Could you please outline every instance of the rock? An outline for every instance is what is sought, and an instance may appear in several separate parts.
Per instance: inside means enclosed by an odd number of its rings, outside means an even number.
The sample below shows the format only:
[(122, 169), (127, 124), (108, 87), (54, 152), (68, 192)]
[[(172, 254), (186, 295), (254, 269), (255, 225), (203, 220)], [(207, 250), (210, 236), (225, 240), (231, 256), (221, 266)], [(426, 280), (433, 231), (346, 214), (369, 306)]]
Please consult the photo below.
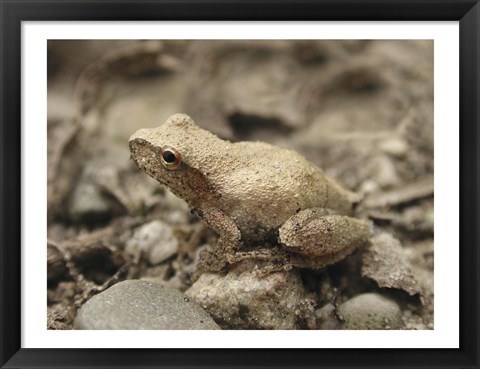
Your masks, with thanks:
[(51, 283), (56, 281), (65, 275), (66, 275), (67, 271), (66, 261), (63, 254), (56, 246), (51, 243), (47, 243), (47, 282)]
[(317, 329), (327, 330), (331, 330), (338, 329), (340, 324), (340, 320), (336, 318), (335, 313), (335, 308), (333, 304), (329, 303), (321, 308), (316, 310), (315, 313)]
[(340, 320), (335, 316), (335, 307), (331, 304), (327, 304), (319, 309), (315, 310), (316, 325), (315, 329), (327, 329), (325, 330), (339, 329), (340, 324)]
[(177, 253), (178, 249), (178, 241), (169, 225), (158, 220), (156, 220), (142, 226), (136, 230), (132, 238), (127, 243), (126, 251), (134, 255), (137, 255), (143, 252), (147, 258), (149, 262), (153, 265), (159, 264)]
[(375, 293), (365, 293), (357, 296), (345, 302), (339, 307), (339, 311), (345, 321), (340, 328), (347, 330), (367, 330), (390, 329), (398, 329), (402, 326), (401, 311), (398, 305), (393, 301), (385, 297)]
[(399, 241), (390, 234), (386, 233), (382, 233), (372, 238), (372, 242), (371, 246), (365, 249), (362, 258), (362, 275), (375, 281), (380, 287), (395, 288), (403, 290), (410, 295), (420, 295), (423, 301), (428, 294), (429, 286), (423, 282), (416, 268), (408, 261), (407, 252), (401, 245)]
[(378, 155), (374, 160), (375, 170), (373, 174), (373, 177), (380, 187), (384, 188), (389, 187), (396, 186), (399, 182), (399, 177), (393, 160), (386, 155)]
[(108, 202), (104, 198), (98, 186), (93, 183), (85, 181), (80, 181), (74, 191), (71, 199), (69, 213), (72, 220), (77, 223), (84, 222), (89, 224), (109, 219), (111, 215), (111, 208)]
[(140, 330), (167, 329), (188, 330), (211, 329), (219, 329), (218, 325), (211, 318), (199, 305), (191, 301), (179, 291), (146, 281), (134, 280), (128, 280), (116, 284), (105, 291), (93, 297), (81, 307), (74, 322), (74, 329), (92, 330), (121, 329), (125, 330), (132, 329)]
[(389, 137), (380, 142), (380, 149), (385, 153), (395, 157), (404, 157), (409, 150), (409, 146), (407, 142), (403, 138), (399, 137)]
[(109, 220), (114, 214), (119, 212), (118, 203), (105, 193), (104, 183), (109, 183), (118, 181), (118, 174), (115, 168), (111, 166), (104, 166), (97, 164), (90, 163), (84, 169), (76, 187), (73, 192), (70, 201), (69, 213), (70, 217), (74, 222), (81, 223), (93, 224), (104, 221)]
[(204, 307), (221, 327), (225, 329), (297, 329), (297, 315), (299, 315), (299, 305), (304, 295), (303, 285), (298, 271), (275, 272), (262, 277), (256, 275), (253, 262), (246, 261), (238, 264), (225, 276), (208, 273), (204, 274), (186, 291), (186, 295), (190, 297)]

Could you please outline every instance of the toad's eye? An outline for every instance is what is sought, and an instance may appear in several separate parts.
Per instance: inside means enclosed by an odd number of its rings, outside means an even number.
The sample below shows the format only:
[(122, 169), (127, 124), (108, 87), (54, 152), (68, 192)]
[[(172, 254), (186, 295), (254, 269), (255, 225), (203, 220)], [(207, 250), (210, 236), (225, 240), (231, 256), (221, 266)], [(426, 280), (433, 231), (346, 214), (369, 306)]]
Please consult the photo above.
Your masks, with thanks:
[(167, 169), (173, 170), (178, 168), (181, 165), (182, 161), (180, 153), (174, 149), (170, 147), (164, 147), (160, 152), (160, 159), (163, 166)]

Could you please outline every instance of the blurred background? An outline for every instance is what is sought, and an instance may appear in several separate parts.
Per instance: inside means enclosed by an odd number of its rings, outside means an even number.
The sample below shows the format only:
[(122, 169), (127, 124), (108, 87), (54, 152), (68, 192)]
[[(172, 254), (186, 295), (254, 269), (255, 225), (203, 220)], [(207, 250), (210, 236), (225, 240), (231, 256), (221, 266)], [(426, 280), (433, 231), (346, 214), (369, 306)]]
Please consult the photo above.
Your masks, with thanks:
[[(348, 188), (362, 195), (364, 199), (360, 212), (400, 240), (406, 257), (430, 280), (433, 275), (433, 40), (373, 40), (171, 41), (52, 41), (48, 45), (48, 325), (52, 329), (70, 329), (78, 307), (92, 296), (121, 280), (132, 278), (148, 278), (184, 291), (191, 285), (199, 250), (215, 242), (216, 235), (190, 215), (185, 204), (138, 170), (129, 159), (128, 137), (138, 129), (158, 126), (174, 113), (187, 113), (202, 127), (230, 141), (261, 140), (298, 151)], [(424, 329), (433, 327), (433, 306), (399, 297), (404, 306), (404, 328)], [(358, 274), (331, 282), (343, 288), (343, 299), (373, 287), (355, 279)], [(322, 280), (322, 273), (311, 278), (314, 284)], [(319, 306), (329, 298), (316, 296)]]

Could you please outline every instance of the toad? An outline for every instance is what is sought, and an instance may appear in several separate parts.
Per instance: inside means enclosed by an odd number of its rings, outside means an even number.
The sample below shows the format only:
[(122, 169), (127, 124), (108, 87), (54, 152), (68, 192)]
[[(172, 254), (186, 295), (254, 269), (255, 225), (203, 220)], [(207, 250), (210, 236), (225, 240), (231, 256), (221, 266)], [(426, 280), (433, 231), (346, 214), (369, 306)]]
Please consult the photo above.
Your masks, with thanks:
[(140, 129), (129, 138), (131, 157), (139, 169), (169, 188), (174, 194), (187, 202), (191, 210), (220, 236), (213, 250), (201, 253), (199, 268), (203, 270), (220, 271), (230, 264), (246, 259), (261, 259), (264, 267), (270, 270), (287, 270), (293, 267), (317, 269), (339, 261), (359, 247), (366, 245), (372, 236), (372, 225), (370, 221), (352, 217), (352, 208), (358, 197), (340, 186), (335, 180), (325, 175), (321, 169), (296, 152), (261, 142), (231, 142), (220, 138), (196, 125), (190, 117), (184, 114), (175, 114), (158, 128)]

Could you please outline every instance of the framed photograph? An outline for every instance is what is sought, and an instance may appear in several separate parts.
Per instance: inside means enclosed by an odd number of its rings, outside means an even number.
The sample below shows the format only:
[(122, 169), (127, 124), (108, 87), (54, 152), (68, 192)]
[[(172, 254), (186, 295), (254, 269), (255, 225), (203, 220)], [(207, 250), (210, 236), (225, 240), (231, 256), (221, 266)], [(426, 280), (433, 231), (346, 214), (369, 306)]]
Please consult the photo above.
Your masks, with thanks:
[(2, 0), (1, 73), (1, 261), (0, 362), (2, 368), (36, 367), (221, 367), (479, 367), (478, 340), (479, 333), (478, 164), (480, 6), (477, 1), (341, 2), (164, 1), (16, 2)]

